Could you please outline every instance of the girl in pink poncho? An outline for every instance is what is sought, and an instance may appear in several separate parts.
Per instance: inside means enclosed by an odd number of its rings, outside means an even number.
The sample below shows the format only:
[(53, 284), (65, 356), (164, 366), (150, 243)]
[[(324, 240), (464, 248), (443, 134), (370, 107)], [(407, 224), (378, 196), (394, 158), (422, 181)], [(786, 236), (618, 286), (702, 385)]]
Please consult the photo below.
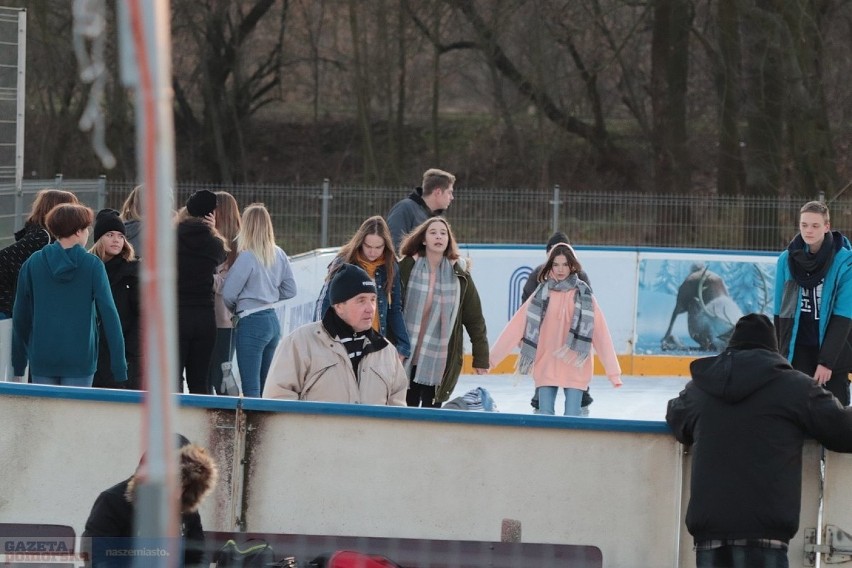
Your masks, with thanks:
[(597, 353), (612, 384), (616, 388), (621, 386), (621, 371), (605, 319), (589, 287), (577, 277), (581, 266), (572, 247), (565, 242), (553, 246), (541, 272), (537, 289), (515, 314), (501, 333), (490, 353), (491, 367), (499, 364), (514, 347), (520, 346), (518, 372), (522, 374), (532, 373), (539, 396), (539, 413), (554, 415), (557, 390), (561, 387), (565, 393), (565, 416), (580, 416), (582, 392), (588, 387), (593, 373), (593, 353)]

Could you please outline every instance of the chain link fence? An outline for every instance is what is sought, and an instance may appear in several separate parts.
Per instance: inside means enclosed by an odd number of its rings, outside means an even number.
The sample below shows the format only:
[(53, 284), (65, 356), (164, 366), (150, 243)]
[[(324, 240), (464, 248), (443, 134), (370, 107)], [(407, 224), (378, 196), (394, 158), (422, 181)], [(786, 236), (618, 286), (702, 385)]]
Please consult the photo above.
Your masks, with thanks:
[[(774, 197), (675, 196), (626, 193), (580, 193), (556, 189), (455, 188), (455, 200), (446, 215), (461, 243), (543, 244), (556, 227), (567, 233), (574, 243), (585, 245), (648, 246), (771, 251), (783, 249), (796, 232), (798, 212), (805, 199), (798, 197)], [(270, 211), (279, 243), (290, 255), (325, 246), (337, 246), (347, 241), (365, 218), (378, 214), (384, 215), (394, 203), (411, 192), (410, 188), (320, 184), (314, 185), (248, 184), (228, 188), (242, 208), (253, 202), (263, 202)], [(58, 176), (52, 180), (26, 180), (23, 186), (23, 216), (15, 216), (15, 187), (0, 184), (0, 246), (11, 242), (13, 230), (21, 227), (36, 192), (45, 186), (73, 191), (85, 203), (96, 210), (105, 207), (119, 209), (135, 183), (102, 178), (93, 180), (65, 180)], [(833, 227), (845, 232), (852, 228), (852, 199), (830, 203)], [(175, 202), (180, 207), (191, 193), (199, 189), (219, 190), (224, 188), (205, 183), (179, 182)]]

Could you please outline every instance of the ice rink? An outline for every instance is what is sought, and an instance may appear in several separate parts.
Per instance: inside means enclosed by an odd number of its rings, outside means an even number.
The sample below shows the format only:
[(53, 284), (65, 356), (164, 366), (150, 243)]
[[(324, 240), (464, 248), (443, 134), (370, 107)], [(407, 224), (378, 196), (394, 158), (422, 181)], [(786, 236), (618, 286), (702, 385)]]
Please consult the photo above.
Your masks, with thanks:
[[(666, 377), (622, 376), (623, 386), (616, 390), (605, 376), (596, 376), (592, 379), (590, 392), (594, 400), (590, 408), (590, 417), (658, 421), (664, 421), (667, 401), (677, 395), (688, 381), (687, 377)], [(534, 390), (532, 377), (517, 375), (462, 375), (451, 398), (463, 395), (468, 390), (478, 387), (486, 388), (495, 400), (499, 412), (506, 413), (533, 414), (533, 410), (529, 403)], [(564, 399), (560, 391), (556, 401), (556, 413), (560, 414)]]

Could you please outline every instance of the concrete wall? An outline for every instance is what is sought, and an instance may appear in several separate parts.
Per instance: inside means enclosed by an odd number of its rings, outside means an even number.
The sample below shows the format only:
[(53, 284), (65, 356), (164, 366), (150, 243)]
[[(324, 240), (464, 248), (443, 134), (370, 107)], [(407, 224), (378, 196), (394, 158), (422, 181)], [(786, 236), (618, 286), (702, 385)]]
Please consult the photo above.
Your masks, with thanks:
[[(662, 422), (649, 422), (456, 412), (439, 410), (257, 400), (228, 399), (182, 395), (177, 430), (210, 448), (220, 467), (220, 485), (201, 510), (206, 530), (234, 531), (241, 517), (248, 532), (454, 540), (499, 541), (503, 519), (520, 521), (523, 542), (598, 546), (606, 567), (694, 566), (691, 542), (682, 520), (688, 498), (689, 462)], [(97, 493), (131, 475), (140, 459), (140, 417), (139, 394), (0, 383), (0, 480), (0, 523), (51, 523), (72, 525), (79, 535)], [(852, 528), (849, 510), (852, 458), (830, 453), (827, 464), (826, 522)], [(817, 527), (819, 447), (808, 443), (805, 454), (801, 528)], [(803, 531), (791, 545), (791, 566), (802, 565)], [(239, 465), (245, 448), (246, 470)]]

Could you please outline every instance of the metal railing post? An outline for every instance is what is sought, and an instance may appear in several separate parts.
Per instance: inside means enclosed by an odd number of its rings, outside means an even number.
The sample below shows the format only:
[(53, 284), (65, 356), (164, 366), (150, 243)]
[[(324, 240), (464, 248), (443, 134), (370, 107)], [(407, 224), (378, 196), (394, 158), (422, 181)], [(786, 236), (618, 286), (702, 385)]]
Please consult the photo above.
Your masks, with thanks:
[(330, 182), (329, 178), (325, 178), (323, 182), (321, 200), (322, 200), (321, 211), (321, 224), (320, 247), (324, 248), (328, 247), (328, 232), (329, 210), (329, 203), (332, 198), (330, 194)]
[(58, 172), (55, 176), (54, 181), (54, 189), (61, 189), (62, 185), (63, 178), (63, 174)]
[(550, 203), (552, 206), (553, 211), (552, 224), (552, 233), (558, 232), (559, 228), (559, 220), (560, 204), (562, 203), (560, 199), (560, 186), (556, 183), (553, 188), (553, 197)]
[(97, 192), (97, 196), (96, 200), (97, 206), (97, 211), (103, 210), (106, 206), (107, 189), (106, 188), (106, 175), (102, 174), (98, 177)]
[(23, 177), (26, 97), (25, 87), (26, 73), (26, 49), (27, 13), (24, 9), (18, 13), (17, 53), (16, 118), (15, 169), (15, 228), (22, 228), (24, 224), (23, 199)]

